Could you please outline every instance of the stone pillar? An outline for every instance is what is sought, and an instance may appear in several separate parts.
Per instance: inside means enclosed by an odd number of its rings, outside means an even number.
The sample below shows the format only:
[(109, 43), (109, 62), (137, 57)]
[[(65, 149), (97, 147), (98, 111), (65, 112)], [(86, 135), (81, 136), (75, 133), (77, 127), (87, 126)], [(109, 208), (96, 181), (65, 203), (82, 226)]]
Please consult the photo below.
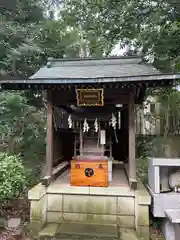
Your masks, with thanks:
[(30, 202), (30, 229), (35, 233), (40, 231), (43, 227), (46, 222), (46, 217), (47, 203), (47, 199), (46, 188), (40, 183), (30, 190), (29, 190), (28, 194), (28, 198)]
[(151, 197), (147, 190), (144, 186), (139, 179), (138, 183), (138, 187), (136, 191), (135, 192), (135, 224), (136, 230), (139, 236), (144, 240), (148, 240), (150, 239), (149, 226), (149, 207), (151, 203)]

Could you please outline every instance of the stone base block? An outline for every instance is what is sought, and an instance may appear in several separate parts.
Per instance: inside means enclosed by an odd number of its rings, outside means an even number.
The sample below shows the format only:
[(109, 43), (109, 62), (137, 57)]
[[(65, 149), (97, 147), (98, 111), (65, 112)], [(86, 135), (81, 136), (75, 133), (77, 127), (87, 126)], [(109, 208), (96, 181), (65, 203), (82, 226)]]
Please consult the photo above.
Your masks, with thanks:
[(63, 220), (65, 221), (82, 222), (90, 223), (103, 224), (110, 224), (117, 225), (117, 216), (115, 215), (108, 215), (92, 214), (76, 213), (63, 213)]
[(61, 223), (63, 219), (63, 215), (62, 212), (48, 212), (46, 213), (47, 217), (47, 223)]
[(119, 230), (119, 234), (120, 240), (139, 240), (139, 236), (138, 238), (136, 231), (134, 229), (120, 228)]
[(149, 206), (147, 205), (138, 205), (136, 211), (136, 222), (137, 226), (149, 226)]
[(150, 238), (150, 231), (149, 226), (138, 226), (136, 229), (137, 233), (140, 238), (141, 239), (145, 240), (149, 240)]
[(62, 212), (62, 203), (63, 199), (62, 201), (63, 198), (61, 194), (48, 194), (47, 197), (48, 195), (47, 200), (48, 198), (47, 203), (47, 211), (52, 212), (52, 211), (57, 212)]
[(37, 236), (37, 235), (41, 230), (44, 226), (44, 224), (43, 224), (39, 221), (31, 221), (28, 226), (28, 230), (30, 231), (33, 236)]
[(138, 184), (138, 189), (136, 190), (135, 197), (135, 222), (136, 230), (140, 238), (141, 238), (144, 240), (148, 240), (150, 239), (149, 226), (149, 207), (151, 203), (151, 197), (149, 193), (139, 179)]
[(118, 213), (119, 215), (123, 215), (134, 216), (135, 214), (135, 198), (133, 197), (118, 197)]
[(115, 215), (117, 214), (117, 199), (116, 197), (112, 197), (106, 196), (107, 197), (102, 196), (98, 196), (74, 195), (64, 195), (63, 198), (63, 212), (72, 213), (86, 213), (90, 214)]
[(135, 217), (133, 216), (118, 216), (118, 222), (117, 220), (118, 227), (123, 228), (127, 228), (134, 229), (135, 227)]

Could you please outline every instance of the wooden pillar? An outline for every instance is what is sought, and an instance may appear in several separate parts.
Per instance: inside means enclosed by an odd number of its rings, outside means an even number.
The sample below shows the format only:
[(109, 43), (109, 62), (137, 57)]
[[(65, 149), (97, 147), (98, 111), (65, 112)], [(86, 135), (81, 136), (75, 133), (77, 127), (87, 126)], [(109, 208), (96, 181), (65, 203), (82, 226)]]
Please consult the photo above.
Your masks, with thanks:
[(132, 189), (137, 187), (136, 172), (136, 160), (135, 147), (136, 149), (135, 142), (136, 131), (135, 126), (135, 106), (134, 95), (131, 91), (130, 96), (128, 109), (129, 127), (129, 156), (128, 171), (129, 183)]
[(53, 161), (53, 112), (52, 103), (51, 98), (52, 100), (51, 92), (49, 91), (47, 91), (47, 134), (46, 151), (46, 170), (45, 177), (49, 179), (50, 179), (52, 175)]

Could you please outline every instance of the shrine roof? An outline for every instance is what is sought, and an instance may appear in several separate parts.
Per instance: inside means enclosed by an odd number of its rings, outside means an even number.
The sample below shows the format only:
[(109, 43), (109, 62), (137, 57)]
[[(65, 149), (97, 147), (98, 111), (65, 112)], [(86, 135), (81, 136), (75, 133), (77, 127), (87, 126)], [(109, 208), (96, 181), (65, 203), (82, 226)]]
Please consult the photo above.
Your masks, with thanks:
[(8, 79), (10, 80), (2, 79), (0, 82), (2, 84), (16, 85), (19, 84), (24, 85), (24, 89), (26, 84), (35, 85), (45, 85), (43, 86), (60, 84), (64, 85), (93, 84), (107, 84), (105, 83), (114, 84), (112, 83), (120, 84), (124, 84), (128, 83), (135, 84), (137, 82), (145, 84), (149, 86), (160, 85), (168, 85), (173, 83), (173, 80), (180, 79), (180, 74), (164, 74), (159, 71), (149, 64), (144, 63), (140, 57), (134, 56), (130, 56), (126, 57), (121, 57), (99, 58), (94, 58), (56, 59), (49, 58), (47, 64), (39, 69), (37, 72), (28, 79)]
[(134, 57), (123, 57), (119, 58), (106, 58), (96, 59), (82, 58), (69, 60), (67, 59), (61, 59), (57, 60), (53, 59), (49, 59), (47, 65), (43, 67), (29, 79), (60, 79), (69, 80), (69, 82), (74, 79), (90, 79), (113, 78), (118, 78), (134, 76), (152, 75), (156, 74), (160, 74), (160, 72), (152, 67), (151, 65), (143, 64), (140, 58)]

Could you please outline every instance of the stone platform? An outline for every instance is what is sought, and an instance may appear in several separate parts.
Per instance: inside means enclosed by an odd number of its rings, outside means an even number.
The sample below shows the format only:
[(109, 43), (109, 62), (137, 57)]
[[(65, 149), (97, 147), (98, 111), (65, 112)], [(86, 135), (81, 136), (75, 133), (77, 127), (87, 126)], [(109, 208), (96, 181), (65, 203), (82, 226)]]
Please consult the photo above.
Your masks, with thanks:
[(121, 165), (114, 165), (113, 168), (112, 177), (112, 181), (110, 182), (108, 187), (92, 187), (84, 186), (86, 187), (78, 186), (80, 187), (72, 186), (70, 184), (70, 171), (68, 170), (66, 171), (58, 178), (52, 183), (51, 183), (47, 189), (48, 194), (74, 194), (95, 195), (99, 195), (120, 196), (135, 196), (135, 191), (130, 189), (128, 182), (127, 177), (123, 168)]
[(78, 187), (70, 186), (69, 181), (69, 171), (65, 172), (57, 179), (47, 187), (39, 184), (29, 191), (28, 197), (31, 202), (31, 214), (30, 216), (32, 227), (35, 227), (39, 232), (47, 224), (54, 224), (57, 226), (63, 226), (61, 222), (70, 224), (75, 223), (84, 225), (84, 223), (94, 225), (112, 225), (119, 229), (125, 228), (129, 231), (133, 231), (136, 230), (139, 236), (143, 237), (143, 240), (149, 240), (149, 206), (151, 202), (151, 197), (145, 188), (139, 180), (137, 190), (130, 189), (124, 169), (117, 167), (113, 171), (112, 181), (109, 187)]
[(44, 239), (48, 237), (54, 238), (62, 240), (139, 240), (139, 239), (134, 229), (121, 229), (114, 225), (99, 225), (91, 224), (62, 222), (61, 224), (47, 224), (44, 228), (39, 234), (39, 238)]

